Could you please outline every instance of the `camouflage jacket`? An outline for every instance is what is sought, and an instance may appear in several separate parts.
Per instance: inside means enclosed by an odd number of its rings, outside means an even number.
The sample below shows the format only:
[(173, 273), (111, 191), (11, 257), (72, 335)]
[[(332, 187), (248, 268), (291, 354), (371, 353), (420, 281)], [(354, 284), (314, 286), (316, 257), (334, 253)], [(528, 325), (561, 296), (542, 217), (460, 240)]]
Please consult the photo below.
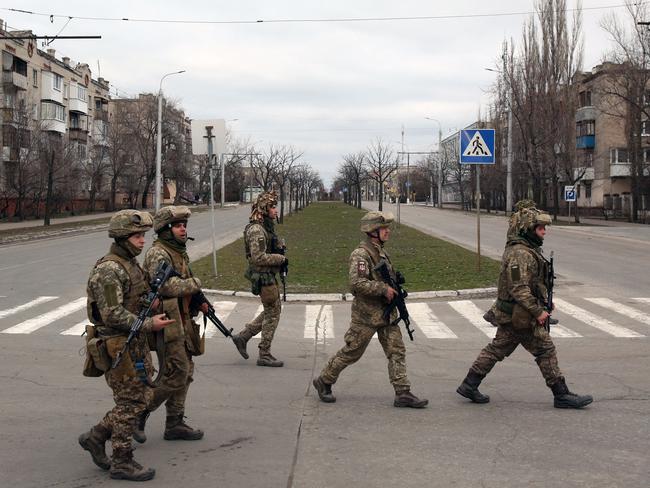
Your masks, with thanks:
[(179, 340), (193, 331), (192, 326), (191, 313), (189, 305), (192, 295), (201, 290), (201, 281), (193, 276), (189, 264), (189, 260), (177, 251), (168, 246), (158, 238), (145, 254), (144, 265), (145, 274), (150, 280), (162, 260), (172, 266), (180, 276), (170, 277), (160, 290), (163, 301), (163, 309), (175, 322), (164, 328), (165, 342)]
[(546, 262), (540, 251), (523, 239), (519, 239), (508, 242), (502, 258), (501, 269), (498, 283), (497, 322), (502, 323), (512, 322), (515, 327), (526, 327), (534, 324), (535, 319), (544, 311), (544, 299), (547, 291), (545, 282), (546, 274)]
[(261, 223), (254, 222), (247, 225), (244, 233), (246, 250), (246, 254), (251, 271), (258, 272), (263, 272), (278, 273), (285, 259), (283, 255), (272, 252), (272, 242), (274, 235), (268, 232)]
[[(88, 319), (97, 327), (99, 333), (106, 336), (113, 335), (128, 335), (131, 323), (136, 319), (139, 311), (141, 296), (149, 290), (143, 271), (135, 258), (129, 259), (110, 253), (97, 262), (90, 274), (87, 286), (87, 311)], [(142, 332), (150, 332), (153, 322), (151, 318), (146, 318), (143, 325)], [(144, 333), (139, 338), (145, 338)]]
[[(388, 325), (389, 321), (382, 316), (388, 303), (383, 295), (388, 288), (387, 284), (383, 282), (379, 274), (374, 268), (382, 259), (386, 260), (389, 266), (390, 274), (394, 273), (389, 255), (383, 247), (368, 239), (362, 243), (350, 254), (349, 265), (349, 285), (354, 298), (352, 305), (352, 322), (359, 323), (373, 327), (379, 327)], [(393, 320), (397, 319), (397, 312), (395, 309), (389, 319)]]

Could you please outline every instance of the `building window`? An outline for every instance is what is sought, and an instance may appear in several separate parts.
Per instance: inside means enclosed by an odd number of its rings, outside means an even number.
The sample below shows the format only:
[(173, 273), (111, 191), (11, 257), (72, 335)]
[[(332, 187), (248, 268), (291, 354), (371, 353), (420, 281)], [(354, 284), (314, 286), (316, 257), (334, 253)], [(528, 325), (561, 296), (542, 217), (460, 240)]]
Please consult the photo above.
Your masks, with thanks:
[(581, 92), (580, 91), (579, 97), (580, 107), (583, 107), (592, 106), (591, 96), (592, 94), (590, 90), (586, 90)]
[(614, 148), (616, 149), (611, 149), (610, 154), (610, 163), (629, 163), (629, 158), (627, 149), (623, 148)]
[(583, 183), (585, 187), (585, 198), (587, 199), (591, 199), (592, 182), (584, 182)]
[(81, 85), (76, 85), (76, 98), (80, 100), (85, 102), (86, 100), (86, 88)]
[(69, 99), (69, 92), (70, 94), (69, 85), (70, 84), (64, 83), (63, 88), (63, 97), (67, 99), (68, 97)]
[(594, 153), (593, 149), (586, 149), (585, 151), (584, 149), (582, 156), (582, 160), (583, 166), (588, 167), (593, 167), (593, 161)]
[(33, 69), (33, 85), (34, 87), (38, 87), (38, 71), (37, 69)]
[(584, 120), (576, 123), (576, 133), (577, 137), (587, 136), (591, 135), (595, 135), (595, 120)]
[(650, 120), (644, 120), (646, 121), (642, 121), (642, 136), (646, 136), (650, 135)]
[(53, 83), (53, 89), (58, 91), (62, 91), (63, 77), (55, 73), (53, 73), (52, 81)]
[(41, 102), (41, 120), (55, 120), (65, 122), (65, 111), (63, 106), (54, 103), (46, 102)]

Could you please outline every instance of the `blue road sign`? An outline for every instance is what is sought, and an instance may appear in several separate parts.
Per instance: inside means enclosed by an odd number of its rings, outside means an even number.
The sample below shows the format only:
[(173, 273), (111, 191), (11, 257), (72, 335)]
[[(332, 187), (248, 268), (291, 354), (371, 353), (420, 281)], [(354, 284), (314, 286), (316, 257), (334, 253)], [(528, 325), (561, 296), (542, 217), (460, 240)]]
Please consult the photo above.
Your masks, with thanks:
[(576, 187), (574, 186), (568, 186), (568, 185), (564, 187), (564, 200), (568, 202), (574, 202), (577, 200)]
[(469, 129), (460, 131), (460, 164), (495, 164), (494, 151), (494, 147), (495, 133), (494, 129)]

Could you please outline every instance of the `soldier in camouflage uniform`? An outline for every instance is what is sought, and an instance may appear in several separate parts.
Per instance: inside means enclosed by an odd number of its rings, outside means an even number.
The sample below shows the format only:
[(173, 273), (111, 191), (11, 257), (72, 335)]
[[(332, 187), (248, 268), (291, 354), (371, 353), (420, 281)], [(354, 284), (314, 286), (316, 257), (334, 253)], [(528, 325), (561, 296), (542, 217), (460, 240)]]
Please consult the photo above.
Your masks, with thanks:
[(559, 368), (554, 344), (544, 325), (550, 313), (545, 309), (547, 262), (540, 251), (546, 232), (546, 226), (551, 224), (550, 216), (534, 208), (520, 210), (517, 236), (508, 241), (503, 255), (498, 285), (498, 295), (496, 311), (497, 332), (494, 340), (482, 350), (457, 391), (461, 395), (476, 403), (489, 403), (489, 396), (483, 394), (477, 389), (481, 382), (497, 362), (509, 356), (520, 343), (534, 356), (547, 385), (553, 391), (555, 408), (581, 408), (591, 403), (594, 399), (589, 395), (578, 395), (570, 392)]
[[(152, 227), (152, 219), (148, 213), (134, 210), (123, 210), (112, 216), (109, 226), (109, 236), (115, 239), (108, 254), (98, 261), (91, 272), (87, 286), (87, 311), (89, 319), (95, 327), (95, 336), (102, 338), (106, 345), (108, 354), (112, 360), (122, 348), (130, 331), (130, 324), (137, 318), (140, 297), (150, 290), (142, 269), (135, 258), (143, 249), (145, 242), (144, 233)], [(94, 463), (105, 470), (110, 469), (110, 478), (140, 481), (148, 480), (154, 477), (156, 471), (141, 467), (133, 458), (131, 441), (135, 419), (145, 408), (152, 394), (148, 377), (152, 370), (150, 356), (145, 333), (160, 330), (174, 321), (165, 318), (162, 313), (145, 320), (140, 336), (131, 342), (129, 349), (118, 366), (105, 372), (105, 380), (113, 392), (115, 407), (93, 428), (79, 437), (79, 444), (91, 454)], [(106, 455), (105, 444), (110, 437), (113, 449), (111, 462)], [(137, 362), (144, 362), (145, 370), (135, 370)]]
[[(187, 234), (187, 225), (191, 212), (186, 206), (168, 206), (160, 209), (154, 216), (154, 229), (157, 234), (157, 239), (145, 254), (144, 269), (148, 276), (152, 276), (162, 260), (172, 266), (179, 276), (170, 277), (161, 289), (163, 310), (177, 322), (164, 330), (165, 356), (165, 373), (146, 408), (138, 418), (137, 428), (133, 438), (140, 443), (146, 442), (145, 427), (148, 416), (164, 402), (166, 407), (166, 421), (164, 435), (164, 440), (200, 440), (204, 434), (201, 430), (192, 428), (184, 422), (185, 403), (189, 387), (193, 380), (194, 363), (192, 357), (203, 354), (204, 342), (200, 333), (200, 326), (191, 318), (199, 312), (190, 308), (191, 296), (201, 290), (201, 281), (192, 275), (186, 250)], [(200, 311), (207, 312), (207, 304), (202, 304)]]
[[(506, 241), (507, 242), (517, 238), (520, 224), (520, 218), (523, 212), (527, 209), (536, 209), (536, 204), (533, 200), (527, 199), (522, 199), (515, 204), (515, 212), (512, 213), (509, 219)], [(497, 328), (498, 324), (496, 321), (496, 300), (491, 307), (483, 316), (484, 319), (491, 324)], [(559, 323), (559, 321), (551, 316), (550, 321), (551, 325)]]
[(278, 367), (283, 367), (283, 361), (276, 359), (270, 352), (272, 340), (280, 319), (281, 309), (281, 303), (276, 274), (280, 272), (281, 266), (289, 264), (287, 258), (283, 255), (285, 251), (284, 246), (280, 245), (274, 227), (274, 222), (277, 217), (277, 195), (275, 191), (261, 193), (252, 207), (252, 211), (249, 222), (244, 231), (245, 246), (248, 265), (246, 276), (252, 283), (252, 290), (254, 294), (259, 295), (263, 306), (263, 311), (249, 323), (236, 335), (232, 338), (241, 355), (247, 358), (246, 345), (249, 340), (261, 331), (262, 338), (259, 344), (259, 356), (257, 362), (257, 366)]
[(321, 372), (319, 377), (312, 381), (321, 401), (329, 403), (335, 402), (331, 387), (337, 380), (341, 372), (348, 366), (358, 361), (362, 357), (375, 332), (388, 360), (389, 378), (395, 392), (394, 407), (424, 408), (428, 404), (428, 400), (418, 398), (410, 392), (410, 382), (406, 373), (405, 347), (399, 326), (390, 324), (398, 317), (395, 309), (389, 318), (384, 318), (384, 309), (394, 299), (398, 292), (382, 281), (381, 277), (375, 268), (382, 260), (387, 262), (390, 274), (394, 274), (390, 258), (384, 247), (384, 243), (389, 239), (393, 217), (391, 213), (370, 211), (361, 220), (361, 229), (368, 237), (351, 253), (349, 261), (349, 284), (354, 297), (351, 310), (351, 324), (344, 337), (345, 346), (331, 357)]

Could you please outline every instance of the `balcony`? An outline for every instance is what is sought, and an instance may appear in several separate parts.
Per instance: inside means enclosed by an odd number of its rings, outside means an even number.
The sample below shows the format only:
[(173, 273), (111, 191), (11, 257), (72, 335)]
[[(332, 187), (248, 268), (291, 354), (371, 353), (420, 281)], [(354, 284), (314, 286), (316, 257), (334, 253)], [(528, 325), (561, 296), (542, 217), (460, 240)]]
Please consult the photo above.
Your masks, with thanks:
[(595, 135), (586, 135), (584, 136), (580, 136), (576, 138), (576, 148), (579, 149), (585, 149), (594, 148), (595, 146)]
[(631, 163), (610, 163), (610, 178), (621, 177), (631, 177)]
[(108, 122), (108, 111), (106, 110), (99, 110), (95, 109), (93, 116), (96, 121), (101, 121)]
[(10, 108), (4, 108), (0, 109), (0, 114), (2, 118), (2, 123), (5, 124), (13, 124), (17, 123), (17, 117), (16, 110), (13, 108), (8, 107)]
[(573, 175), (573, 179), (577, 179), (583, 173), (584, 173), (580, 179), (582, 181), (589, 181), (594, 180), (595, 174), (593, 167), (580, 167), (574, 168)]
[(2, 81), (4, 85), (9, 85), (19, 89), (26, 90), (27, 88), (27, 76), (18, 73), (14, 71), (2, 71)]
[(88, 105), (87, 101), (76, 98), (71, 97), (69, 100), (68, 107), (69, 111), (72, 112), (84, 114), (88, 114)]
[(72, 128), (72, 126), (69, 130), (69, 140), (71, 141), (75, 141), (83, 143), (87, 143), (88, 137), (88, 133), (87, 131), (80, 128)]
[(595, 107), (591, 106), (585, 106), (577, 109), (575, 118), (577, 123), (584, 120), (595, 120), (597, 116), (597, 111)]
[(42, 71), (41, 96), (41, 100), (47, 100), (56, 102), (59, 104), (63, 105), (63, 97), (62, 88), (63, 82), (60, 83), (60, 88), (55, 88), (54, 74), (46, 71)]

